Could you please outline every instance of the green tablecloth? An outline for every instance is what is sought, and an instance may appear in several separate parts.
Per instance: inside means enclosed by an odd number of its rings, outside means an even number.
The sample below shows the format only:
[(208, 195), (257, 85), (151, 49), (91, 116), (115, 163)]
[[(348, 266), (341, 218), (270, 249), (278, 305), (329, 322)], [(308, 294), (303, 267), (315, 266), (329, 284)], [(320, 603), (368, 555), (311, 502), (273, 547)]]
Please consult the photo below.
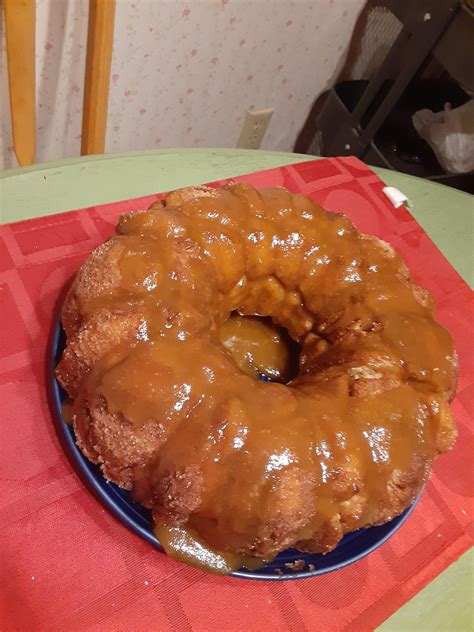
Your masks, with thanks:
[[(11, 222), (93, 205), (121, 200), (238, 175), (253, 171), (309, 160), (310, 156), (284, 153), (228, 149), (173, 149), (89, 157), (42, 164), (31, 167), (5, 171), (0, 176), (0, 223)], [(374, 169), (386, 183), (401, 190), (412, 203), (411, 212), (454, 267), (472, 287), (474, 280), (474, 205), (472, 196), (454, 189), (392, 171), (381, 169)], [(458, 632), (474, 629), (473, 600), (473, 579), (474, 557), (472, 550), (465, 554), (380, 627), (382, 632), (403, 631), (430, 631), (434, 630)]]

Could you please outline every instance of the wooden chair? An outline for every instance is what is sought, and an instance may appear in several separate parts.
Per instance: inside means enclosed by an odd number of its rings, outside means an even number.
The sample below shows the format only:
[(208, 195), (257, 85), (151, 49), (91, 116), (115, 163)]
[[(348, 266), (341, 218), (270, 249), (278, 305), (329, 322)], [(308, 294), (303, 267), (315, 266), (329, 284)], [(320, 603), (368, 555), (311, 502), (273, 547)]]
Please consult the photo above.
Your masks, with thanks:
[[(4, 0), (9, 86), (14, 150), (19, 164), (22, 166), (34, 163), (36, 147), (35, 52), (35, 0)], [(113, 40), (115, 7), (115, 0), (89, 0), (89, 14), (83, 110), (81, 155), (104, 153)]]

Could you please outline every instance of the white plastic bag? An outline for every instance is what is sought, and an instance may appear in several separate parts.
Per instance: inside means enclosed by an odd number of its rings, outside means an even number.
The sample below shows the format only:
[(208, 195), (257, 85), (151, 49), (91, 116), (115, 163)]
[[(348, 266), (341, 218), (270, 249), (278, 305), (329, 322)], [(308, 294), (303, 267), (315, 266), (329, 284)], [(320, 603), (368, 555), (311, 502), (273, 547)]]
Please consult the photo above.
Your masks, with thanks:
[(413, 115), (412, 122), (419, 136), (427, 141), (436, 155), (440, 163), (446, 171), (453, 173), (464, 173), (474, 170), (474, 100), (471, 100), (462, 106), (452, 110), (450, 104), (446, 104), (444, 111), (434, 113), (427, 109), (420, 110)]

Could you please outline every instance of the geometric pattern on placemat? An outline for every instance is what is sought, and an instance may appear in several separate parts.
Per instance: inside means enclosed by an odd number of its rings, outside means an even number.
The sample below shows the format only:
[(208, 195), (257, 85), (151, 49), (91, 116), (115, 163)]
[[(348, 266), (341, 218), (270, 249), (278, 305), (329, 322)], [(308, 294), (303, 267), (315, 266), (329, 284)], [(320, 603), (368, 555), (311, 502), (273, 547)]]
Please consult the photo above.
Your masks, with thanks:
[(310, 196), (329, 210), (346, 213), (359, 229), (378, 235), (399, 249), (417, 280), (432, 291), (437, 303), (437, 316), (452, 332), (460, 361), (459, 391), (453, 406), (460, 429), (460, 439), (452, 452), (438, 459), (428, 487), (410, 518), (390, 540), (366, 558), (339, 571), (308, 580), (286, 583), (254, 582), (210, 576), (165, 557), (122, 526), (87, 492), (67, 461), (58, 442), (47, 405), (44, 373), (46, 342), (61, 293), (87, 254), (112, 233), (119, 214), (148, 207), (157, 195), (0, 226), (0, 400), (2, 404), (2, 437), (0, 441), (0, 519), (2, 584), (2, 630), (218, 630), (369, 630), (379, 624), (473, 544), (472, 513), (472, 405), (474, 393), (471, 336), (472, 292), (404, 207), (395, 210), (381, 193), (383, 182), (367, 167), (355, 158), (328, 159), (288, 166), (238, 177), (258, 187), (281, 185)]

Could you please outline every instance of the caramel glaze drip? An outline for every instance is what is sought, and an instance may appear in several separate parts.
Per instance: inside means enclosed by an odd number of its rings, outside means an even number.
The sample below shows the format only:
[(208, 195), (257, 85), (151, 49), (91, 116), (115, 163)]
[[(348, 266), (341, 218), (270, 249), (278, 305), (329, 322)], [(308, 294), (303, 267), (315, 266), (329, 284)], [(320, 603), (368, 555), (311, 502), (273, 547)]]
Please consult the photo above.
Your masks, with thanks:
[[(150, 210), (121, 217), (117, 233), (96, 256), (115, 258), (113, 276), (103, 264), (104, 283), (80, 305), (81, 324), (102, 311), (136, 314), (135, 325), (126, 339), (108, 347), (79, 385), (75, 408), (78, 440), (89, 457), (101, 463), (107, 477), (132, 489), (136, 499), (152, 509), (157, 531), (170, 554), (201, 565), (186, 537), (230, 557), (225, 564), (215, 562), (214, 571), (227, 572), (245, 562), (245, 555), (267, 560), (288, 546), (323, 552), (331, 550), (346, 531), (387, 521), (409, 506), (425, 481), (435, 454), (450, 448), (456, 434), (448, 403), (455, 387), (455, 360), (451, 337), (434, 319), (430, 294), (413, 284), (398, 254), (380, 240), (359, 234), (345, 216), (324, 211), (307, 198), (278, 188), (257, 191), (243, 182), (216, 189), (201, 188), (174, 192)], [(221, 342), (229, 314), (237, 309), (240, 314), (268, 316), (301, 346), (299, 375), (287, 385), (255, 381)], [(117, 436), (125, 428), (134, 445), (117, 468), (112, 463), (123, 447), (100, 447), (98, 426), (105, 410), (98, 400), (106, 403), (106, 413)], [(144, 432), (153, 433), (153, 448), (140, 449)]]

